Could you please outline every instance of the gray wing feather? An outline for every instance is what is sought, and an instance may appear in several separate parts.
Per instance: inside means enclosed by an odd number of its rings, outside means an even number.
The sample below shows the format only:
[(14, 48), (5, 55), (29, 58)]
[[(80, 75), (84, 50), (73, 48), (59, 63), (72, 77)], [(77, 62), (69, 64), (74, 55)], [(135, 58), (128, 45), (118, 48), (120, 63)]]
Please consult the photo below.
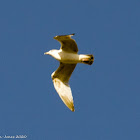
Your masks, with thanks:
[(57, 78), (59, 79), (66, 84), (68, 84), (68, 82), (72, 73), (76, 66), (76, 64), (65, 64), (60, 62), (59, 68), (52, 74), (52, 79)]
[(72, 111), (74, 111), (74, 107), (73, 98), (72, 94), (71, 89), (68, 83), (71, 75), (76, 65), (77, 64), (66, 64), (60, 63), (60, 65), (58, 69), (54, 72), (53, 72), (51, 76), (52, 76), (53, 83), (56, 90), (58, 94), (66, 106)]
[(76, 43), (74, 39), (71, 38), (71, 36), (75, 35), (73, 34), (69, 35), (63, 35), (55, 36), (54, 39), (55, 39), (61, 43), (61, 49), (64, 51), (73, 53), (77, 53), (78, 52), (78, 48)]

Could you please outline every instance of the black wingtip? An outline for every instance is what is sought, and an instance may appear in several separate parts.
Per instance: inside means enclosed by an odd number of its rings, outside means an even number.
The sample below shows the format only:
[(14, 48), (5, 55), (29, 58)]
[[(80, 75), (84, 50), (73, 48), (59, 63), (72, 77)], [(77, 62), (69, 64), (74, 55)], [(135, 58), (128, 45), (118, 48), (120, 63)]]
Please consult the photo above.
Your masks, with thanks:
[(75, 33), (74, 33), (70, 35), (75, 35)]
[(75, 35), (75, 33), (71, 33), (73, 34), (63, 35), (58, 35), (53, 38), (57, 40), (59, 37), (70, 37)]

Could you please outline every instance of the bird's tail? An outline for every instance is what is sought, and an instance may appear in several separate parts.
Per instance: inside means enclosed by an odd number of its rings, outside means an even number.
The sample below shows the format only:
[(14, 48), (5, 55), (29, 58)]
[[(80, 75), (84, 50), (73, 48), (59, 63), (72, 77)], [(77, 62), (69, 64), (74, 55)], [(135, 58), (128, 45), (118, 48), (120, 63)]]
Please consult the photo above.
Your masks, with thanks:
[(94, 62), (94, 56), (92, 55), (83, 55), (85, 56), (81, 59), (82, 61), (82, 63), (90, 65)]

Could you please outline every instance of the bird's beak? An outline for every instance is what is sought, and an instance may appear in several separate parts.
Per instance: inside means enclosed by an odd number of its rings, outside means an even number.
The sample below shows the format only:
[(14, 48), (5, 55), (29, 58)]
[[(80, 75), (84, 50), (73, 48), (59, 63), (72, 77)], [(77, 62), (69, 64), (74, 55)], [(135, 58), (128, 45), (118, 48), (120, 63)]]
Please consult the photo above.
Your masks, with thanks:
[(49, 53), (50, 52), (45, 52), (44, 55), (48, 55)]

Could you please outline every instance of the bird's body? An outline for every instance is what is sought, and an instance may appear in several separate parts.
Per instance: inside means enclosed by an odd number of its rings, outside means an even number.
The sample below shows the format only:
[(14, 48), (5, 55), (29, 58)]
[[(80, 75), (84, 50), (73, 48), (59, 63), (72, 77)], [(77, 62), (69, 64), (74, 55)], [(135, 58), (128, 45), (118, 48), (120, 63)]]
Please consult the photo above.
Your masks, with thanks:
[(82, 54), (78, 55), (77, 53), (72, 53), (64, 51), (61, 49), (59, 50), (52, 50), (49, 52), (51, 56), (55, 58), (57, 60), (63, 63), (70, 64), (84, 63), (84, 60), (88, 59), (87, 60), (91, 58), (92, 59), (94, 59), (90, 57), (93, 55), (86, 55)]
[(68, 83), (71, 75), (73, 71), (76, 66), (77, 63), (83, 63), (91, 65), (92, 64), (94, 59), (93, 55), (88, 55), (80, 54), (80, 55), (76, 52), (78, 52), (78, 48), (76, 42), (70, 37), (74, 35), (75, 34), (70, 34), (72, 35), (66, 35), (56, 36), (53, 38), (57, 40), (61, 43), (61, 47), (60, 50), (50, 50), (50, 51), (43, 54), (47, 54), (50, 55), (53, 57), (57, 60), (60, 61), (60, 65), (58, 69), (54, 72), (53, 72), (51, 76), (54, 84), (54, 86), (60, 97), (67, 107), (72, 111), (74, 111), (73, 97), (72, 94), (71, 89)]

